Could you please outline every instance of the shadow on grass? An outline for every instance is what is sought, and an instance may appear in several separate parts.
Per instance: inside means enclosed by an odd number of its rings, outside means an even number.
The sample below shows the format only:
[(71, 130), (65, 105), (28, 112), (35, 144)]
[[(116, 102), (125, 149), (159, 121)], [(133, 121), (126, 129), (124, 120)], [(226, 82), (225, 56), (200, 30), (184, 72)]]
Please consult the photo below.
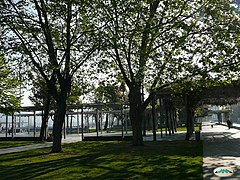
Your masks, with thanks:
[(83, 179), (202, 179), (202, 146), (201, 142), (195, 142), (179, 141), (177, 142), (152, 142), (146, 143), (146, 146), (140, 147), (135, 147), (125, 142), (82, 142), (66, 145), (63, 153), (53, 154), (49, 154), (49, 149), (28, 152), (29, 156), (27, 157), (25, 153), (20, 153), (9, 155), (4, 155), (0, 156), (0, 172), (1, 176), (0, 179)]
[(11, 148), (21, 146), (31, 145), (36, 144), (42, 143), (44, 142), (34, 141), (1, 141), (0, 139), (0, 149), (9, 148)]

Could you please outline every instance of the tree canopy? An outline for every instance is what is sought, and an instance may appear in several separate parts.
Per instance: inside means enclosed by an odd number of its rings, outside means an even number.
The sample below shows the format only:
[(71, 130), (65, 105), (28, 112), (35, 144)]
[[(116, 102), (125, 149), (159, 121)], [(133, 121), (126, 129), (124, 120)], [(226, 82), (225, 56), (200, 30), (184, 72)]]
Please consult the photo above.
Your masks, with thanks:
[[(186, 0), (182, 1), (173, 0), (169, 1), (151, 0), (153, 1), (126, 1), (122, 0), (118, 1), (114, 0), (110, 1), (104, 0), (100, 0), (98, 6), (98, 20), (104, 27), (101, 34), (103, 41), (103, 52), (104, 56), (108, 57), (109, 63), (113, 63), (121, 73), (124, 80), (129, 89), (130, 117), (133, 127), (134, 145), (142, 145), (141, 123), (142, 125), (142, 112), (153, 98), (156, 92), (169, 85), (186, 79), (193, 80), (210, 77), (223, 78), (234, 76), (227, 69), (230, 65), (239, 63), (239, 53), (238, 38), (239, 15), (234, 12), (232, 1), (225, 0), (219, 1), (204, 1), (200, 0), (190, 1)], [(143, 102), (141, 96), (141, 88), (143, 85), (149, 91), (149, 95)]]
[[(7, 52), (16, 57), (20, 54), (24, 54), (24, 60), (42, 76), (51, 95), (57, 101), (57, 109), (54, 124), (54, 135), (53, 152), (61, 151), (59, 144), (61, 140), (61, 130), (65, 116), (66, 104), (72, 89), (73, 78), (83, 65), (87, 63), (94, 56), (94, 62), (99, 61), (102, 67), (110, 67), (119, 74), (129, 90), (130, 116), (133, 129), (133, 145), (143, 145), (142, 132), (142, 114), (144, 110), (154, 97), (157, 92), (172, 84), (188, 81), (197, 81), (203, 79), (229, 79), (238, 76), (239, 54), (239, 14), (236, 10), (236, 5), (230, 0), (195, 0), (191, 1), (167, 0), (130, 1), (121, 0), (73, 1), (17, 0), (3, 0), (0, 11), (3, 21), (5, 36), (4, 46)], [(142, 96), (142, 88), (150, 93), (144, 100)], [(94, 73), (99, 73), (91, 69), (87, 69)]]
[(56, 110), (54, 118), (53, 133), (54, 138), (52, 152), (61, 152), (61, 133), (66, 111), (67, 100), (71, 92), (73, 78), (81, 66), (89, 60), (98, 47), (96, 32), (93, 20), (89, 18), (97, 14), (89, 8), (91, 2), (83, 1), (56, 1), (34, 0), (19, 0), (15, 1), (11, 0), (5, 0), (0, 2), (3, 8), (0, 9), (3, 22), (0, 24), (4, 26), (5, 36), (2, 38), (5, 38), (4, 45), (6, 52), (12, 56), (18, 56), (18, 54), (23, 54), (25, 63), (35, 70), (44, 80), (49, 92), (56, 102)]
[(3, 55), (0, 55), (0, 113), (8, 114), (20, 109), (20, 102), (21, 98), (18, 90), (20, 83), (17, 78), (16, 78), (11, 74), (11, 70), (7, 63), (7, 62)]

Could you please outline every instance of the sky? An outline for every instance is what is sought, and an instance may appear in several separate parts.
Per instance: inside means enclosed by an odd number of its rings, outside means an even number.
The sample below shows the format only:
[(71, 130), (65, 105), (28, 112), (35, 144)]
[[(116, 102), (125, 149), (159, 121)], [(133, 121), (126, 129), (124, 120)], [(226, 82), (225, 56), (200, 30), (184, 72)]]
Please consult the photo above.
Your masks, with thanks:
[(29, 98), (30, 92), (29, 90), (24, 90), (23, 99), (21, 101), (21, 106), (32, 106), (33, 105), (29, 99), (28, 96)]

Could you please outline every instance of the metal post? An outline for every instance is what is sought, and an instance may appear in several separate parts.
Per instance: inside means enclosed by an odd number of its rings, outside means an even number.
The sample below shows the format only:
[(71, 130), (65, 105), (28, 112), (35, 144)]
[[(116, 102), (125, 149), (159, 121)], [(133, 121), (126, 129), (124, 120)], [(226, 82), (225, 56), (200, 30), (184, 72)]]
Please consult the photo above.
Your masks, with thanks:
[(77, 108), (77, 133), (78, 135), (80, 131), (79, 130), (79, 112)]
[(5, 126), (6, 132), (6, 138), (8, 134), (8, 115), (6, 115), (6, 128)]
[(96, 126), (97, 134), (97, 138), (99, 135), (99, 114), (97, 109), (96, 116)]
[(67, 113), (66, 117), (67, 115), (67, 123), (66, 130), (66, 134), (69, 133), (69, 115)]
[(64, 117), (64, 139), (66, 139), (66, 119)]
[(126, 134), (128, 134), (128, 124), (126, 123), (128, 123), (127, 119), (128, 121), (127, 112), (125, 112), (125, 122)]
[(169, 103), (169, 111), (170, 115), (169, 113), (170, 121), (170, 128), (172, 132), (172, 134), (174, 134), (174, 130), (173, 119), (172, 108), (172, 104)]
[(30, 116), (28, 116), (28, 135), (30, 132)]
[(160, 126), (161, 134), (161, 138), (163, 138), (163, 134), (162, 121), (163, 116), (162, 115), (163, 112), (162, 111), (163, 104), (161, 98), (159, 98), (160, 110)]
[(155, 96), (152, 101), (152, 119), (153, 127), (152, 125), (153, 137), (153, 141), (156, 141), (156, 132), (155, 119), (156, 121), (155, 112)]
[(36, 111), (34, 111), (34, 137), (36, 137)]
[(14, 112), (12, 112), (12, 138), (14, 138)]
[(21, 133), (21, 129), (23, 126), (21, 128), (21, 120), (22, 120), (21, 116), (21, 112), (19, 112), (19, 130)]
[(100, 118), (100, 122), (101, 134), (103, 133), (102, 129), (102, 112), (101, 110), (99, 115), (101, 116)]
[[(143, 123), (143, 129), (142, 127), (143, 131), (143, 136), (146, 136), (146, 123), (145, 110), (143, 112), (143, 121), (142, 119)], [(141, 89), (141, 99), (142, 103), (141, 101), (142, 105), (144, 101), (144, 88), (142, 84)]]
[(121, 107), (121, 116), (122, 130), (122, 139), (124, 139), (124, 122), (123, 124), (124, 120), (123, 109), (123, 104)]
[(81, 130), (82, 140), (84, 139), (84, 128), (83, 117), (84, 119), (83, 114), (83, 107), (82, 105), (81, 114), (81, 128), (82, 126)]

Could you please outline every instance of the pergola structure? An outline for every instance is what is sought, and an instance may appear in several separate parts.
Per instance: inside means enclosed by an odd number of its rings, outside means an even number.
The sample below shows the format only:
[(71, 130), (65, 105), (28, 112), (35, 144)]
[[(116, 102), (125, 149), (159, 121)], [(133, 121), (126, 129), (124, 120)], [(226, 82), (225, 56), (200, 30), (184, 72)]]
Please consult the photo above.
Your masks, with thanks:
[[(67, 106), (66, 118), (63, 129), (63, 135), (65, 139), (68, 133), (72, 133), (73, 131), (77, 134), (81, 134), (81, 136), (87, 138), (90, 134), (86, 135), (84, 133), (93, 131), (90, 127), (91, 123), (94, 127), (94, 134), (90, 135), (98, 137), (103, 135), (103, 131), (104, 117), (108, 119), (111, 115), (112, 123), (114, 118), (119, 117), (118, 120), (121, 124), (118, 127), (118, 132), (122, 138), (127, 134), (129, 129), (131, 130), (131, 125), (129, 119), (129, 105), (126, 103), (122, 104), (110, 103), (103, 103), (101, 104), (89, 104), (71, 105)], [(162, 93), (158, 93), (152, 102), (150, 107), (146, 109), (144, 118), (143, 129), (143, 135), (146, 135), (146, 130), (152, 129), (153, 135), (153, 140), (156, 140), (156, 130), (160, 128), (161, 137), (163, 137), (163, 128), (165, 131), (166, 135), (174, 134), (178, 125), (177, 109), (186, 105), (177, 102), (172, 95), (176, 96), (180, 96), (180, 94), (174, 94), (166, 91)], [(43, 115), (43, 107), (38, 107), (31, 106), (27, 107), (22, 107), (22, 112), (13, 112), (11, 116), (6, 115), (5, 124), (5, 137), (12, 138), (16, 138), (16, 133), (21, 132), (23, 125), (21, 126), (22, 119), (27, 117), (27, 126), (25, 126), (25, 131), (27, 128), (27, 134), (32, 133), (32, 137), (38, 137), (37, 131), (38, 131), (37, 123), (38, 119), (41, 119)], [(202, 91), (197, 99), (198, 105), (209, 104), (216, 105), (233, 104), (239, 102), (240, 92), (240, 87), (235, 84), (225, 86), (215, 87)], [(107, 132), (111, 132), (112, 124), (110, 121), (108, 124)], [(54, 116), (54, 107), (49, 115)], [(74, 129), (72, 123), (74, 120), (76, 124)], [(194, 101), (194, 99), (189, 99), (189, 101)], [(33, 125), (29, 125), (31, 121)], [(90, 119), (93, 121), (90, 123)]]
[[(84, 140), (84, 133), (90, 132), (89, 119), (92, 119), (92, 125), (95, 125), (94, 131), (96, 136), (100, 136), (103, 132), (103, 118), (107, 113), (107, 117), (112, 116), (112, 121), (114, 120), (114, 117), (121, 117), (121, 133), (124, 137), (124, 130), (127, 134), (127, 130), (129, 129), (128, 114), (128, 104), (126, 103), (123, 104), (103, 103), (101, 104), (89, 104), (71, 105), (67, 106), (66, 116), (63, 129), (63, 135), (65, 139), (68, 132), (70, 133), (74, 130), (76, 134), (81, 134)], [(5, 114), (5, 138), (16, 138), (18, 133), (27, 131), (26, 136), (31, 132), (31, 137), (38, 137), (37, 131), (39, 131), (37, 125), (37, 121), (42, 120), (43, 116), (43, 107), (29, 106), (27, 107), (22, 107), (22, 112), (13, 112), (11, 116)], [(50, 110), (50, 117), (54, 116), (54, 108)], [(113, 122), (108, 123), (107, 129), (110, 131), (112, 127), (110, 125)], [(77, 123), (74, 129), (72, 125), (73, 119)], [(23, 124), (23, 119), (27, 120), (27, 126)]]
[[(176, 108), (181, 109), (185, 109), (186, 126), (191, 126), (192, 130), (194, 129), (194, 122), (193, 115), (192, 110), (193, 112), (194, 107), (204, 105), (220, 105), (235, 104), (240, 101), (240, 86), (237, 81), (231, 84), (223, 86), (217, 86), (203, 90), (197, 93), (193, 91), (190, 98), (189, 98), (187, 94), (177, 94), (171, 91), (166, 90), (158, 93), (152, 103), (152, 115), (153, 125), (157, 125), (159, 123), (161, 131), (161, 137), (162, 135), (162, 129), (163, 123), (167, 136), (167, 130), (170, 135), (176, 133), (177, 121), (178, 118), (176, 112)], [(160, 114), (157, 122), (155, 118), (159, 116), (155, 114)], [(162, 121), (161, 114), (165, 116)], [(153, 133), (154, 137), (156, 133), (154, 131)], [(225, 110), (224, 113), (228, 113)], [(158, 106), (155, 105), (157, 102)], [(178, 98), (181, 96), (183, 98)], [(158, 129), (154, 127), (153, 129)]]

